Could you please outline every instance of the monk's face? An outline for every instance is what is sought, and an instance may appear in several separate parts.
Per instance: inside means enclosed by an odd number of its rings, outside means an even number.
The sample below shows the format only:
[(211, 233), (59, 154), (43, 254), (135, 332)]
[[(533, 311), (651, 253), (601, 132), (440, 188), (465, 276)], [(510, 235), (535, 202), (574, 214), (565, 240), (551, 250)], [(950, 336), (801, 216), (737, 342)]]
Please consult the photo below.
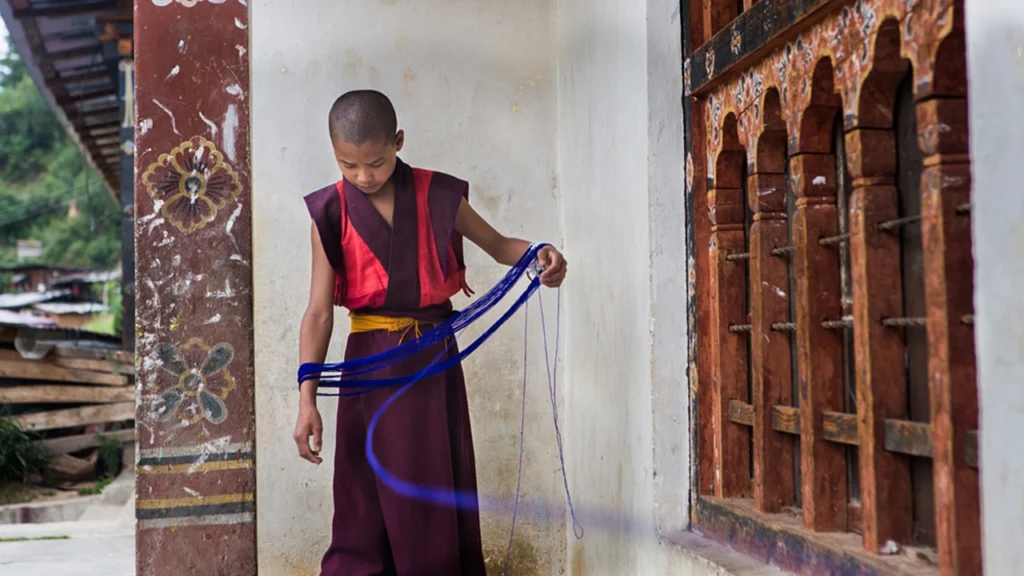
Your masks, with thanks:
[(401, 150), (404, 142), (404, 134), (399, 130), (391, 144), (384, 138), (359, 144), (342, 141), (334, 141), (334, 153), (344, 178), (365, 194), (372, 195), (382, 190), (395, 170), (397, 155)]

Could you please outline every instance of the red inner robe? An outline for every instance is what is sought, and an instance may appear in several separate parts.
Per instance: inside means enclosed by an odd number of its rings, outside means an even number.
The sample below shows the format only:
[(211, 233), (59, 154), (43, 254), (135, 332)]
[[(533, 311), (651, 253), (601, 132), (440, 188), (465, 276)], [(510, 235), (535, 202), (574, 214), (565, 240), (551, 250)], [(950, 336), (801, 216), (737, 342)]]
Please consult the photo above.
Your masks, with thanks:
[[(484, 575), (478, 512), (422, 502), (396, 494), (378, 480), (364, 455), (367, 427), (377, 408), (397, 390), (383, 389), (356, 397), (339, 399), (334, 475), (332, 541), (320, 564), (323, 576), (364, 576), (382, 574), (419, 575), (451, 574)], [(438, 322), (453, 313), (450, 300), (422, 308), (421, 271), (435, 265), (446, 279), (464, 272), (461, 238), (454, 230), (455, 214), (468, 189), (467, 183), (445, 174), (415, 170), (399, 161), (392, 179), (395, 185), (393, 226), (389, 226), (363, 193), (347, 182), (327, 187), (305, 197), (307, 207), (317, 226), (327, 256), (338, 275), (336, 303), (373, 302), (374, 298), (354, 298), (352, 294), (368, 292), (359, 271), (345, 268), (345, 253), (351, 254), (352, 242), (361, 243), (386, 273), (386, 291), (378, 306), (360, 308), (357, 312)], [(383, 466), (405, 481), (468, 492), (476, 492), (475, 462), (464, 376), (460, 365), (442, 374), (420, 381), (398, 399), (380, 418), (374, 434), (374, 451)], [(349, 334), (345, 355), (345, 361), (377, 354), (399, 345), (403, 333), (375, 331)], [(441, 344), (398, 364), (376, 372), (369, 377), (384, 378), (418, 372), (442, 352)], [(426, 210), (417, 210), (416, 182), (428, 186)], [(435, 249), (424, 251), (419, 231), (432, 228)], [(458, 354), (456, 345), (447, 354)]]

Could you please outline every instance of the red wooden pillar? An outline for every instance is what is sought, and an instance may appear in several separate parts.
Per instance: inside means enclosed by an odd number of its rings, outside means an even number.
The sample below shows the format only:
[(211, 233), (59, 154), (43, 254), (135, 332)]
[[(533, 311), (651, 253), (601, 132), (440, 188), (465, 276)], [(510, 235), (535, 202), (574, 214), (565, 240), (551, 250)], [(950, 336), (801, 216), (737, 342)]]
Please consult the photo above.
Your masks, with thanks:
[(753, 492), (756, 509), (765, 512), (776, 512), (794, 503), (794, 442), (792, 437), (772, 428), (773, 406), (792, 406), (791, 331), (772, 328), (777, 325), (790, 323), (790, 307), (789, 260), (785, 255), (771, 254), (774, 249), (787, 246), (788, 238), (786, 206), (787, 186), (785, 173), (757, 172), (748, 177), (748, 204), (754, 213), (750, 236), (749, 259), (751, 310), (752, 403), (754, 412), (753, 435), (754, 486)]
[(824, 322), (840, 320), (842, 313), (839, 274), (840, 261), (837, 243), (848, 240), (837, 237), (835, 156), (827, 154), (799, 154), (791, 160), (791, 172), (797, 198), (793, 226), (794, 260), (796, 283), (801, 439), (801, 467), (804, 525), (816, 531), (841, 531), (847, 528), (847, 481), (845, 463), (845, 447), (824, 439), (824, 412), (843, 412), (842, 344), (841, 333), (824, 327)]
[(973, 325), (973, 265), (970, 210), (971, 169), (968, 152), (967, 101), (958, 99), (927, 99), (916, 106), (921, 148), (926, 157), (922, 181), (922, 228), (925, 263), (928, 340), (936, 514), (936, 537), (942, 575), (982, 574), (979, 471), (970, 467), (966, 459), (966, 433), (978, 429), (979, 413), (976, 381)]
[(905, 364), (905, 344), (902, 331), (884, 327), (882, 319), (903, 316), (900, 239), (880, 230), (879, 223), (898, 218), (897, 191), (893, 176), (896, 170), (895, 138), (891, 129), (855, 129), (846, 134), (846, 147), (850, 175), (854, 178), (850, 215), (851, 276), (853, 292), (853, 315), (856, 367), (860, 470), (863, 513), (863, 539), (865, 548), (876, 552), (889, 540), (904, 544), (910, 540), (912, 528), (912, 498), (909, 457), (887, 451), (884, 446), (884, 422), (886, 418), (906, 419), (908, 406)]
[(256, 573), (253, 372), (249, 120), (248, 14), (245, 2), (146, 0), (136, 3), (136, 135), (137, 371), (139, 384), (137, 490), (137, 575), (210, 574), (248, 576)]
[[(747, 427), (731, 421), (729, 415), (730, 400), (748, 401), (747, 386), (747, 331), (736, 331), (739, 326), (749, 327), (746, 310), (746, 261), (730, 260), (728, 256), (745, 252), (744, 223), (745, 202), (740, 184), (721, 177), (715, 183), (715, 188), (708, 191), (708, 204), (711, 209), (711, 234), (709, 250), (712, 356), (713, 405), (714, 439), (713, 443), (715, 474), (714, 483), (716, 497), (745, 497), (750, 494), (750, 432)], [(742, 160), (743, 152), (722, 152), (738, 156)]]

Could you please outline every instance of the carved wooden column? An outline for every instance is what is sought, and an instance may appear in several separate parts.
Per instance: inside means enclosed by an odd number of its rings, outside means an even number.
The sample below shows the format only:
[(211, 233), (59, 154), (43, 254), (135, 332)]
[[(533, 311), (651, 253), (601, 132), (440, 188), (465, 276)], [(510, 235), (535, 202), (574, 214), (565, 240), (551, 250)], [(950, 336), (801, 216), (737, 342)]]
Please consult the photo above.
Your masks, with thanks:
[(980, 510), (980, 479), (976, 461), (968, 460), (969, 438), (975, 443), (979, 419), (973, 327), (973, 263), (970, 208), (971, 172), (969, 149), (965, 59), (963, 51), (962, 6), (955, 10), (956, 28), (943, 43), (945, 59), (935, 63), (936, 77), (926, 85), (916, 107), (920, 148), (925, 156), (921, 187), (922, 229), (924, 254), (933, 457), (935, 494), (936, 536), (942, 575), (963, 575), (983, 573), (982, 560)]
[(256, 573), (252, 302), (250, 193), (248, 23), (246, 3), (240, 1), (142, 0), (136, 1), (136, 126), (137, 372), (139, 381), (137, 491), (137, 571), (138, 575), (207, 574), (250, 576)]
[[(791, 336), (793, 329), (790, 316), (790, 286), (788, 253), (775, 251), (788, 245), (786, 154), (786, 139), (776, 103), (770, 111), (766, 105), (764, 114), (773, 116), (758, 140), (747, 187), (747, 203), (753, 213), (749, 244), (752, 380), (754, 479), (753, 493), (756, 509), (765, 512), (776, 512), (794, 503), (794, 437), (772, 429), (773, 406), (792, 406), (792, 381)], [(753, 114), (748, 114), (746, 121), (754, 122)]]
[(747, 341), (749, 329), (746, 304), (746, 262), (728, 257), (746, 252), (744, 227), (745, 203), (741, 186), (742, 165), (746, 155), (741, 151), (721, 151), (718, 162), (740, 169), (717, 171), (714, 187), (707, 194), (711, 225), (711, 235), (709, 248), (711, 317), (713, 398), (714, 412), (715, 495), (723, 497), (747, 496), (750, 492), (749, 458), (750, 454), (749, 431), (744, 425), (730, 421), (729, 406), (731, 400), (747, 401)]
[(847, 528), (847, 481), (844, 446), (825, 438), (825, 413), (843, 411), (842, 344), (841, 332), (827, 326), (842, 319), (838, 244), (849, 240), (837, 234), (835, 158), (832, 154), (807, 154), (795, 155), (789, 163), (796, 203), (793, 227), (794, 262), (796, 279), (797, 319), (801, 438), (801, 469), (804, 525), (817, 531), (841, 531)]
[(856, 358), (857, 394), (864, 546), (876, 552), (889, 540), (906, 543), (910, 540), (912, 528), (912, 500), (910, 463), (907, 456), (885, 450), (884, 433), (886, 418), (906, 419), (908, 404), (904, 357), (905, 345), (902, 332), (883, 326), (882, 318), (903, 317), (900, 240), (898, 236), (879, 230), (880, 223), (898, 218), (897, 191), (895, 184), (896, 162), (895, 136), (891, 128), (856, 128), (846, 133), (847, 163), (853, 183), (850, 213), (851, 274), (854, 305), (854, 341)]

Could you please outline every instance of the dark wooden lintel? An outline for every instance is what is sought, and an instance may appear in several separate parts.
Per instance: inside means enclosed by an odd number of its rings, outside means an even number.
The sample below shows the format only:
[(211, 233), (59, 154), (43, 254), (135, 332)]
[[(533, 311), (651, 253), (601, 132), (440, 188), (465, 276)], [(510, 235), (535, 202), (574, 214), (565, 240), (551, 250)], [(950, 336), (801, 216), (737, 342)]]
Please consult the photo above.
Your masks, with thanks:
[[(687, 95), (698, 93), (712, 86), (722, 75), (747, 62), (752, 62), (791, 37), (806, 29), (809, 24), (793, 27), (797, 22), (814, 17), (822, 17), (826, 12), (823, 8), (832, 4), (838, 4), (842, 0), (760, 0), (693, 52), (683, 66), (690, 68), (690, 83), (684, 89)], [(709, 73), (708, 63), (710, 59), (712, 66)]]

